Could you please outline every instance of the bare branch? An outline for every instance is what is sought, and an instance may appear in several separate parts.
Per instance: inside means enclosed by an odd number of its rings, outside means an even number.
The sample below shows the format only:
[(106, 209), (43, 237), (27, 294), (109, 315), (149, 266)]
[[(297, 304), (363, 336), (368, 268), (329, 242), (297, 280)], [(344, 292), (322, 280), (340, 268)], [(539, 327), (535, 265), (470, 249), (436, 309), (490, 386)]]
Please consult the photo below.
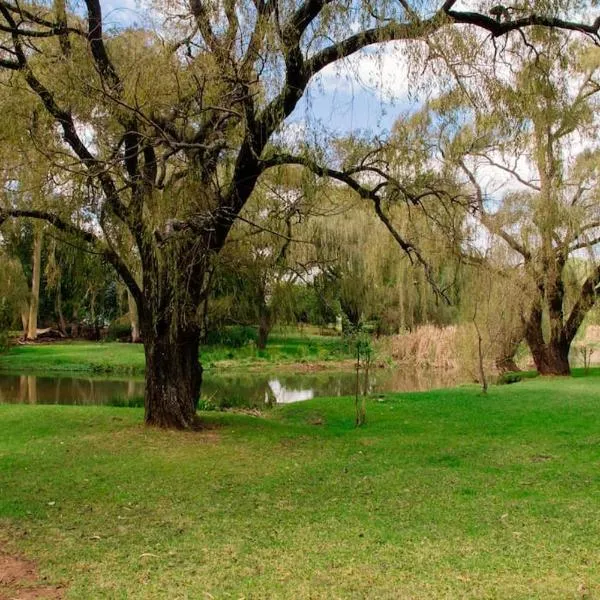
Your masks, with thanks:
[(495, 219), (488, 214), (485, 210), (484, 203), (484, 197), (482, 189), (474, 174), (466, 165), (463, 160), (459, 160), (458, 164), (466, 175), (474, 189), (477, 203), (477, 209), (481, 223), (492, 233), (500, 237), (515, 251), (522, 255), (526, 262), (531, 261), (531, 253), (511, 235), (495, 223)]

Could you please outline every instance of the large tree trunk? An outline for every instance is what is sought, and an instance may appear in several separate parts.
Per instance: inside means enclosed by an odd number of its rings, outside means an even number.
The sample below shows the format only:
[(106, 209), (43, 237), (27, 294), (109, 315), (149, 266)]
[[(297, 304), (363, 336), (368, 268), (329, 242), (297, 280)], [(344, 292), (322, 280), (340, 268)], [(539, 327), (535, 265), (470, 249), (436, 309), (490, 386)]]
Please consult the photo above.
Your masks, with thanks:
[(571, 339), (561, 331), (559, 331), (555, 327), (549, 340), (544, 339), (542, 321), (542, 311), (539, 303), (536, 303), (533, 307), (525, 329), (525, 336), (537, 369), (540, 375), (570, 375), (569, 354)]
[(41, 258), (43, 234), (41, 229), (36, 229), (34, 236), (33, 261), (33, 267), (31, 297), (29, 317), (28, 322), (27, 339), (34, 340), (37, 338), (37, 328), (39, 304), (39, 299), (41, 275)]
[(157, 333), (151, 328), (144, 327), (142, 331), (146, 361), (145, 418), (147, 424), (165, 428), (187, 429), (193, 427), (202, 379), (202, 370), (199, 360), (199, 343), (200, 335), (198, 330)]
[(268, 338), (271, 328), (271, 326), (268, 317), (261, 316), (259, 323), (258, 337), (257, 342), (257, 348), (260, 350), (265, 350), (267, 345)]
[(562, 340), (551, 340), (550, 342), (540, 345), (530, 344), (530, 349), (537, 369), (540, 375), (570, 375), (569, 354), (570, 344)]

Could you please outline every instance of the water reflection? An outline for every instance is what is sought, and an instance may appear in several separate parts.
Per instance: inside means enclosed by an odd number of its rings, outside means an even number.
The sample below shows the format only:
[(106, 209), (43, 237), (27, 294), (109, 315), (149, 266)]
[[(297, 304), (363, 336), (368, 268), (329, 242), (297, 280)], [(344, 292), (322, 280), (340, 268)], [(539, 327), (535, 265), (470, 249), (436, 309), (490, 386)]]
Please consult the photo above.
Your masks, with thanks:
[(290, 403), (312, 399), (314, 396), (314, 389), (292, 389), (284, 387), (278, 379), (273, 379), (268, 381), (269, 391), (266, 392), (265, 397), (265, 404), (272, 404), (274, 399), (275, 403), (283, 404)]
[(98, 405), (117, 403), (142, 397), (144, 392), (144, 381), (134, 379), (122, 380), (70, 377), (53, 377), (29, 375), (0, 375), (0, 402), (4, 403)]
[[(307, 400), (319, 396), (336, 396), (351, 395), (355, 393), (356, 375), (352, 372), (326, 372), (282, 374), (277, 376), (261, 374), (220, 375), (210, 374), (204, 378), (202, 402), (216, 407), (262, 407)], [(143, 405), (144, 382), (140, 379), (109, 379), (0, 374), (0, 403), (99, 405)], [(453, 386), (466, 381), (465, 376), (454, 372), (430, 370), (396, 369), (375, 371), (371, 375), (368, 387), (368, 393), (399, 391), (416, 391)]]

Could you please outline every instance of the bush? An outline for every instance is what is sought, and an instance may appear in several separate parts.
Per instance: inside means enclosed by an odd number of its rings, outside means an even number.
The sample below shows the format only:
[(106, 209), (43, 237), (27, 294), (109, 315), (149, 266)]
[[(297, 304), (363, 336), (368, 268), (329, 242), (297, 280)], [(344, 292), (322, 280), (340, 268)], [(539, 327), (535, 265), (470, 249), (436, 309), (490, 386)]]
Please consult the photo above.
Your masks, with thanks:
[(205, 335), (205, 344), (210, 345), (219, 345), (234, 348), (239, 348), (257, 340), (257, 332), (255, 328), (250, 326), (229, 326), (211, 330)]
[(516, 383), (522, 381), (522, 377), (521, 374), (514, 372), (506, 372), (499, 376), (497, 383), (499, 385), (506, 385)]
[(108, 341), (131, 341), (131, 324), (128, 322), (124, 322), (121, 320), (117, 320), (112, 322), (108, 328), (106, 339)]

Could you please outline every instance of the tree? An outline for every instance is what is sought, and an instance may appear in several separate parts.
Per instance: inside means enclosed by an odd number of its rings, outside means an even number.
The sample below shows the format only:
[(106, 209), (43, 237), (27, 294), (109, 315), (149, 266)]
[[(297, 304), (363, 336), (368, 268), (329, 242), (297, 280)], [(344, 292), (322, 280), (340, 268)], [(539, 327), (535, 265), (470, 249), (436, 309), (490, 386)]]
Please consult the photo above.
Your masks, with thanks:
[(130, 28), (113, 34), (105, 32), (100, 0), (85, 0), (85, 18), (67, 11), (64, 0), (45, 5), (0, 1), (1, 63), (4, 87), (3, 114), (12, 114), (10, 128), (18, 130), (13, 143), (34, 146), (58, 175), (52, 196), (26, 206), (11, 199), (3, 201), (0, 219), (25, 217), (45, 220), (69, 236), (89, 245), (114, 267), (136, 300), (146, 357), (145, 421), (163, 427), (187, 428), (193, 426), (202, 373), (198, 359), (201, 304), (209, 292), (214, 259), (222, 249), (232, 227), (262, 175), (269, 167), (295, 161), (277, 151), (271, 140), (294, 109), (313, 77), (327, 66), (370, 45), (391, 40), (419, 40), (453, 24), (474, 25), (496, 37), (532, 25), (567, 28), (597, 36), (600, 20), (588, 25), (534, 13), (500, 21), (487, 14), (454, 10), (455, 0), (445, 0), (438, 9), (419, 9), (420, 3), (360, 5), (360, 31), (355, 30), (354, 6), (326, 0), (303, 0), (287, 3), (276, 0), (226, 0), (221, 4), (192, 0), (188, 3), (154, 7), (166, 17), (163, 31)]
[[(561, 36), (549, 34), (540, 37), (539, 50), (512, 75), (490, 84), (481, 104), (473, 109), (473, 120), (454, 135), (441, 134), (440, 141), (446, 161), (455, 165), (473, 199), (472, 216), (509, 255), (504, 263), (504, 271), (520, 266), (524, 276), (522, 330), (540, 374), (569, 375), (569, 351), (573, 340), (587, 313), (595, 303), (600, 274), (595, 248), (600, 241), (600, 217), (598, 185), (600, 148), (597, 143), (597, 121), (600, 57), (597, 52), (583, 52)], [(509, 190), (486, 193), (485, 171), (489, 179), (490, 169), (501, 172)], [(573, 260), (583, 249), (589, 252), (583, 274), (573, 278)]]
[(3, 274), (2, 283), (2, 287), (0, 290), (0, 352), (7, 346), (9, 329), (14, 325), (14, 315), (19, 312), (28, 295), (27, 284), (19, 261), (6, 255), (1, 249), (0, 252), (0, 268)]
[[(387, 142), (360, 154), (336, 176), (353, 184), (362, 196), (373, 202), (376, 212), (402, 248), (423, 265), (431, 283), (435, 284), (430, 256), (423, 243), (423, 235), (409, 230), (392, 214), (393, 205), (418, 206), (430, 222), (433, 234), (448, 241), (447, 252), (460, 256), (464, 262), (496, 274), (502, 298), (515, 274), (521, 282), (518, 303), (504, 299), (507, 305), (501, 312), (509, 318), (502, 331), (505, 347), (499, 347), (499, 368), (514, 368), (513, 355), (521, 339), (526, 338), (540, 374), (569, 374), (569, 347), (588, 310), (593, 306), (600, 277), (594, 249), (600, 241), (600, 218), (597, 190), (599, 148), (597, 142), (598, 49), (586, 49), (556, 32), (536, 31), (537, 50), (521, 42), (511, 46), (505, 72), (498, 76), (497, 65), (472, 57), (449, 61), (448, 71), (455, 85), (429, 102), (423, 110), (396, 125), (397, 131)], [(585, 249), (589, 252), (585, 274), (574, 284), (572, 273), (573, 256)], [(355, 173), (379, 176), (374, 187), (357, 180)], [(496, 251), (488, 252), (485, 231)], [(495, 170), (495, 176), (489, 184), (490, 173)]]
[[(404, 329), (410, 329), (425, 322), (448, 323), (454, 316), (452, 308), (437, 295), (420, 264), (413, 264), (368, 205), (345, 188), (336, 190), (340, 196), (339, 207), (326, 217), (316, 220), (313, 237), (316, 241), (323, 270), (319, 278), (327, 294), (340, 305), (347, 328), (353, 330), (362, 324), (370, 321), (376, 333), (395, 333)], [(445, 288), (449, 280), (453, 280), (459, 265), (443, 251), (444, 244), (437, 239), (423, 235), (420, 240), (427, 253), (430, 269), (429, 275), (437, 287)], [(410, 235), (414, 238), (423, 233), (424, 217), (420, 214), (413, 214), (406, 224), (411, 226)]]

